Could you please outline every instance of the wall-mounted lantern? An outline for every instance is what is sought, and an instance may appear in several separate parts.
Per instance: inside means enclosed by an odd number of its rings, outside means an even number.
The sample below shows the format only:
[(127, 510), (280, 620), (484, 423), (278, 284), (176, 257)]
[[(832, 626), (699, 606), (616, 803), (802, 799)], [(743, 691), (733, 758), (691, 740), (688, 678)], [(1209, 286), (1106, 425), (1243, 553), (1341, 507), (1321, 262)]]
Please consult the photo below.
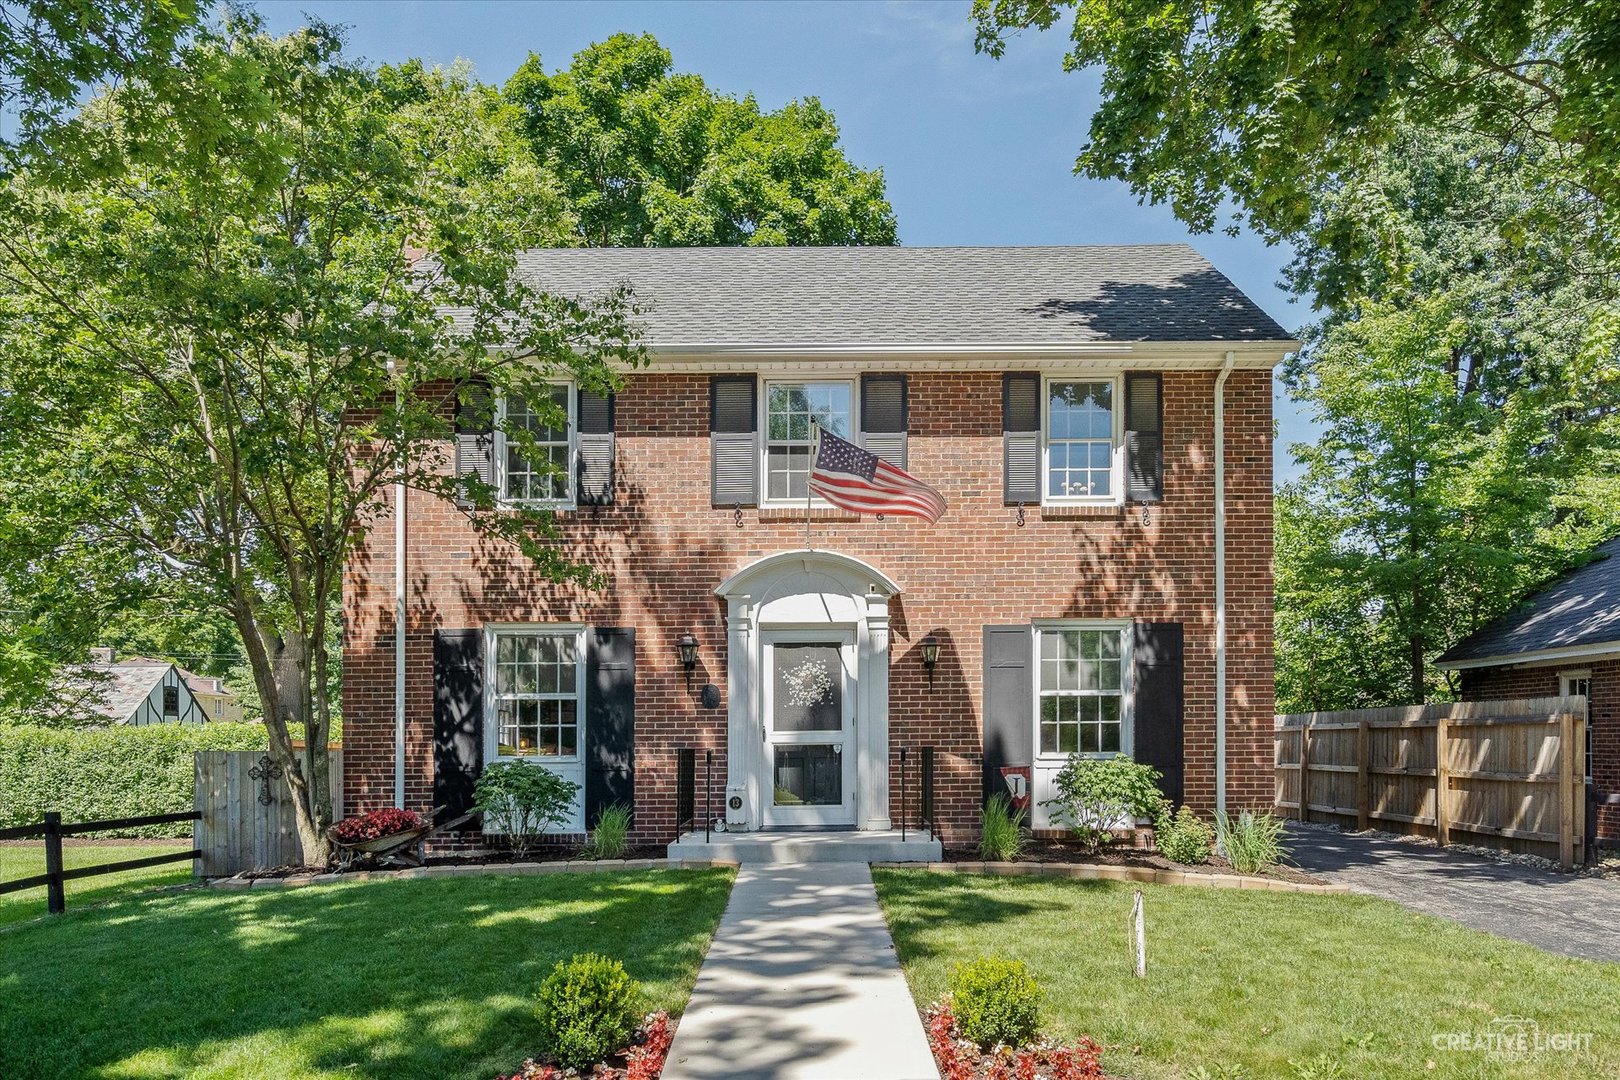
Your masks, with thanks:
[(687, 633), (680, 638), (678, 644), (680, 660), (685, 673), (687, 689), (691, 689), (692, 676), (697, 663), (697, 656), (699, 644), (694, 635)]
[(929, 688), (933, 687), (934, 670), (937, 664), (939, 655), (939, 642), (932, 634), (923, 638), (921, 642), (921, 660), (928, 674)]

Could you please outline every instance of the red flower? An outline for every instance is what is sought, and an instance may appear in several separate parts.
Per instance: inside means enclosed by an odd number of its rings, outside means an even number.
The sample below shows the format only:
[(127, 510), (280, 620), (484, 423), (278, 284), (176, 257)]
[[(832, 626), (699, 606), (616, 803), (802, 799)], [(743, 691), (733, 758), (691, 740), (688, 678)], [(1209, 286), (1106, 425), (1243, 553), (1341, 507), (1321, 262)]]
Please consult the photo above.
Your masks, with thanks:
[(347, 818), (331, 827), (330, 836), (334, 841), (349, 844), (361, 843), (421, 828), (424, 823), (420, 815), (414, 812), (395, 808), (385, 808), (354, 817)]

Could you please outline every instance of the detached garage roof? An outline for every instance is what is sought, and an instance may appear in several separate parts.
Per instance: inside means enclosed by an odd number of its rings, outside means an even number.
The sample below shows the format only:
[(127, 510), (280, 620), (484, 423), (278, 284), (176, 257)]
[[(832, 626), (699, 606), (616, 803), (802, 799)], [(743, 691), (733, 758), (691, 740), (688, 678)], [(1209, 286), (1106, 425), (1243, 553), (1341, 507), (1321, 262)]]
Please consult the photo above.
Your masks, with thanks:
[(1437, 665), (1443, 668), (1489, 667), (1494, 662), (1509, 663), (1530, 661), (1543, 655), (1552, 660), (1575, 650), (1598, 651), (1600, 646), (1611, 645), (1620, 651), (1620, 557), (1620, 537), (1596, 548), (1592, 560), (1526, 597), (1514, 610), (1481, 628), (1443, 654)]
[(771, 347), (782, 349), (875, 346), (1055, 347), (1107, 342), (1294, 343), (1287, 332), (1188, 244), (1040, 247), (769, 247), (538, 249), (519, 254), (517, 272), (524, 281), (544, 291), (586, 299), (628, 282), (641, 306), (645, 345), (652, 349)]

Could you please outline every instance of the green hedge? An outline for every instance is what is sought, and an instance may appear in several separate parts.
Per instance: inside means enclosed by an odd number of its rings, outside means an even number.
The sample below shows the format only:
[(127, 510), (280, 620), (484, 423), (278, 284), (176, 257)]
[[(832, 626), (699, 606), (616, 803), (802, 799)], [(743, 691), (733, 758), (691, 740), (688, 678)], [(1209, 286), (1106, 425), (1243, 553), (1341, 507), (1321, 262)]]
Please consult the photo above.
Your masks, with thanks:
[[(60, 729), (33, 727), (0, 727), (0, 828), (40, 822), (46, 810), (58, 810), (66, 823), (178, 812), (193, 809), (195, 750), (256, 750), (268, 747), (267, 731), (261, 724), (221, 724), (189, 726), (169, 724), (130, 728)], [(192, 835), (190, 822), (109, 833), (118, 836), (182, 837)]]

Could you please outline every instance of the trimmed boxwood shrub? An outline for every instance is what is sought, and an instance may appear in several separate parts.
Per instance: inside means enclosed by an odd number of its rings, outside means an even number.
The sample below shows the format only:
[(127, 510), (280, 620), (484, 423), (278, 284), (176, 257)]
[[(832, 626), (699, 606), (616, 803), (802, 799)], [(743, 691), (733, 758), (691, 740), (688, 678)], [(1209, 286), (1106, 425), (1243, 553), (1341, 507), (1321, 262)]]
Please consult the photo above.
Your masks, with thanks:
[[(190, 811), (194, 804), (194, 752), (201, 750), (262, 750), (268, 747), (268, 733), (260, 724), (219, 724), (197, 725), (164, 724), (130, 728), (64, 729), (33, 727), (0, 727), (0, 828), (39, 822), (47, 810), (60, 811), (66, 823)], [(115, 832), (117, 836), (183, 837), (192, 835), (190, 822)]]
[(997, 956), (987, 956), (959, 965), (950, 972), (948, 979), (953, 1013), (962, 1036), (987, 1049), (1000, 1045), (1017, 1048), (1033, 1040), (1038, 1030), (1042, 991), (1022, 962)]
[(540, 987), (537, 1012), (542, 1050), (563, 1066), (583, 1070), (626, 1046), (634, 1034), (639, 1017), (640, 985), (627, 974), (619, 961), (594, 953), (583, 953), (559, 962)]

